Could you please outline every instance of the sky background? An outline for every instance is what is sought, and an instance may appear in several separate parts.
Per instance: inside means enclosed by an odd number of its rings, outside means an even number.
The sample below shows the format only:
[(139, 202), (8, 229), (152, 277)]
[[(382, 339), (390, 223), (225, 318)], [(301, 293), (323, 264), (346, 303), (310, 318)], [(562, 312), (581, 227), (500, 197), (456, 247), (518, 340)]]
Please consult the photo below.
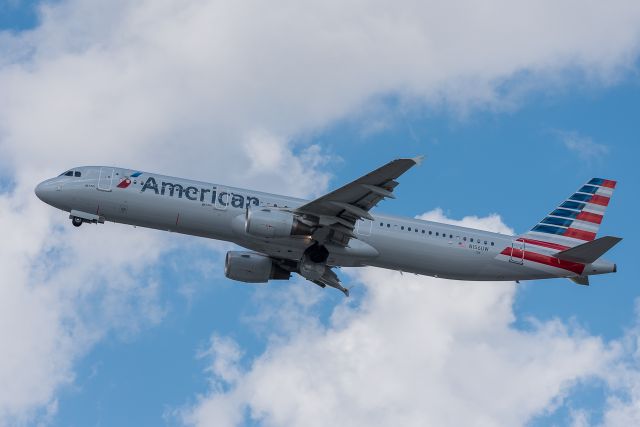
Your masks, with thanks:
[[(640, 3), (633, 1), (447, 2), (279, 2), (58, 0), (49, 2), (0, 0), (0, 343), (0, 425), (103, 426), (175, 425), (222, 426), (430, 425), (625, 426), (640, 424), (640, 304), (636, 266), (640, 116)], [(377, 211), (449, 221), (495, 231), (523, 233), (592, 176), (619, 181), (599, 233), (625, 238), (606, 257), (617, 262), (619, 273), (593, 278), (588, 289), (564, 280), (494, 283), (455, 282), (374, 269), (342, 270), (342, 280), (353, 288), (350, 298), (299, 279), (253, 287), (224, 279), (224, 254), (234, 245), (113, 224), (74, 229), (65, 214), (41, 203), (32, 192), (36, 183), (76, 165), (108, 164), (310, 198), (318, 196), (396, 158), (422, 154), (426, 160), (401, 178), (396, 200), (382, 201)]]

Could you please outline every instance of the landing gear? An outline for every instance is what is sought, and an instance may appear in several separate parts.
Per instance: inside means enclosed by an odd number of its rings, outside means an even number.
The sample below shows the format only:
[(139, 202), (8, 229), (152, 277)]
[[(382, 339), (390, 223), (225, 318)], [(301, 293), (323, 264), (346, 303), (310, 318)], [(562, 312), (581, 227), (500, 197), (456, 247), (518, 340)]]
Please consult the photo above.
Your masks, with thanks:
[(78, 227), (80, 227), (83, 223), (84, 222), (83, 219), (75, 216), (72, 217), (72, 222), (73, 226)]
[(320, 244), (316, 241), (311, 246), (307, 248), (298, 264), (297, 272), (302, 276), (308, 280), (323, 288), (327, 286), (330, 286), (339, 290), (347, 297), (349, 297), (349, 289), (342, 286), (338, 277), (331, 267), (327, 266), (326, 262), (329, 257), (329, 252), (325, 246)]
[(325, 263), (329, 256), (329, 252), (324, 245), (320, 245), (317, 241), (305, 250), (305, 254), (312, 262), (317, 263)]

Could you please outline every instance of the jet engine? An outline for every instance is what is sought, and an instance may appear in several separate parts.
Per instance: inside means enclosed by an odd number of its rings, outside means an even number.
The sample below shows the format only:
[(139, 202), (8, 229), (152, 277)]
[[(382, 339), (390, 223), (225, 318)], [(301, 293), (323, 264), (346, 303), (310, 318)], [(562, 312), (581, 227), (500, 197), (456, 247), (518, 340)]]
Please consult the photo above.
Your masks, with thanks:
[(306, 224), (297, 216), (290, 212), (269, 208), (256, 207), (247, 209), (245, 221), (245, 231), (249, 234), (260, 237), (287, 237), (297, 235), (311, 235), (313, 231), (312, 227)]
[(271, 279), (278, 280), (288, 280), (290, 277), (290, 272), (277, 265), (269, 257), (259, 253), (239, 251), (231, 251), (227, 253), (225, 261), (225, 276), (230, 279), (240, 281), (247, 283), (264, 283)]

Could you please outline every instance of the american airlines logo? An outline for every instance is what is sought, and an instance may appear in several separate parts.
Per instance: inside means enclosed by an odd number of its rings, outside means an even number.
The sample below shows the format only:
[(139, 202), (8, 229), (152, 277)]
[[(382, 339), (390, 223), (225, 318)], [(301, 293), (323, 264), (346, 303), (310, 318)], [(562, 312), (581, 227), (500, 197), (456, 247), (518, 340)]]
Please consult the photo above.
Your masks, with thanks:
[(117, 187), (123, 189), (129, 187), (131, 183), (131, 178), (136, 178), (138, 177), (143, 173), (139, 172), (134, 172), (134, 173), (121, 179)]
[(193, 201), (199, 201), (203, 203), (209, 203), (224, 207), (229, 206), (244, 209), (250, 205), (259, 206), (260, 202), (257, 197), (224, 191), (219, 191), (215, 188), (211, 189), (192, 186), (183, 187), (183, 185), (165, 181), (163, 180), (159, 185), (154, 177), (149, 177), (145, 182), (140, 192), (151, 191), (157, 195), (172, 197), (183, 198)]

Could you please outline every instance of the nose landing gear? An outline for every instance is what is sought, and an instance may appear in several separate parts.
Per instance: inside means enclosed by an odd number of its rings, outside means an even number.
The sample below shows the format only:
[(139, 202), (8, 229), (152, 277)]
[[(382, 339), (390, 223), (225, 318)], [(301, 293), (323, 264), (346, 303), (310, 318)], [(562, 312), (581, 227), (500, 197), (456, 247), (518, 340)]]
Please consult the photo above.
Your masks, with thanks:
[(105, 218), (96, 214), (92, 214), (76, 210), (71, 210), (69, 217), (71, 219), (73, 226), (78, 227), (85, 223), (105, 223)]

